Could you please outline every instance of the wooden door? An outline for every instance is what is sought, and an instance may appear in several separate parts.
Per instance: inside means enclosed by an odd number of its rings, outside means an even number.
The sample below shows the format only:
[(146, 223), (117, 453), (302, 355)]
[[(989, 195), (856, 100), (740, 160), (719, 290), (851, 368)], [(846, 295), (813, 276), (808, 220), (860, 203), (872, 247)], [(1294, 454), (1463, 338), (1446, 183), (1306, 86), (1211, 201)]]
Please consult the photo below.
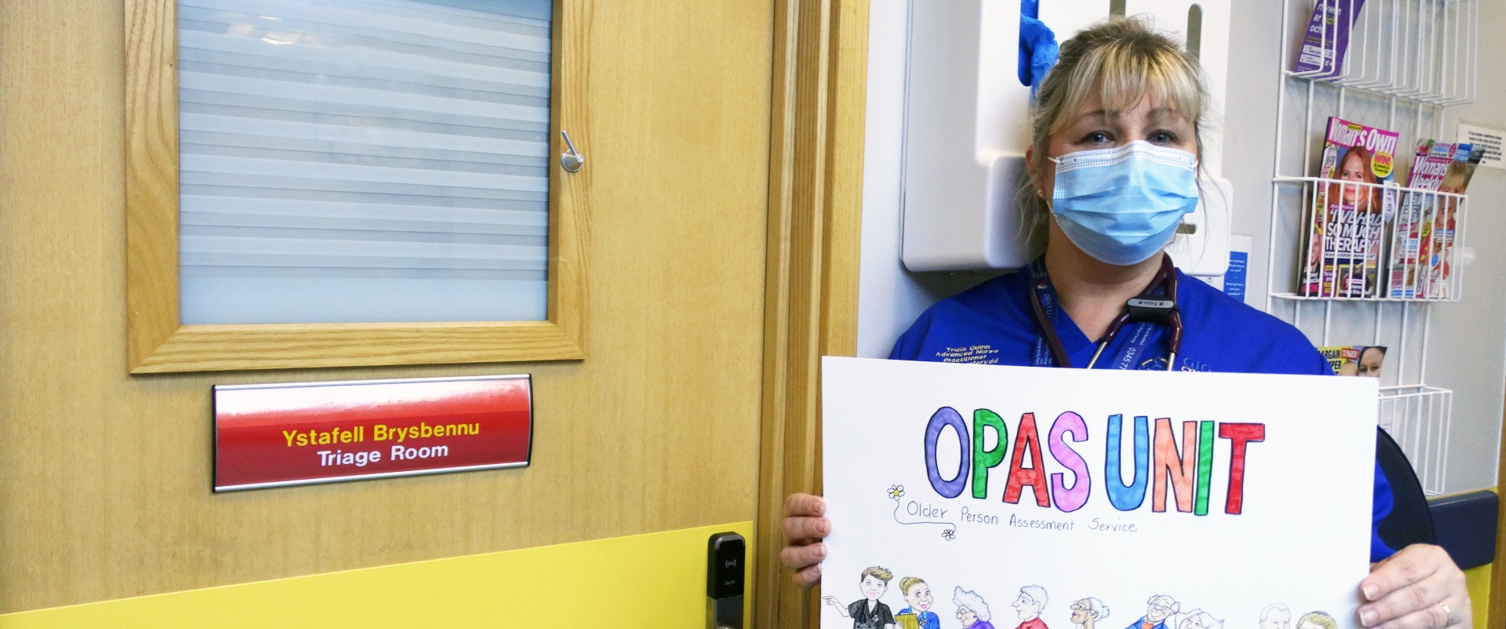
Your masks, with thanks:
[[(821, 41), (832, 29), (831, 4), (750, 2), (566, 0), (560, 4), (582, 26), (565, 34), (565, 44), (587, 52), (574, 68), (584, 81), (563, 90), (584, 104), (569, 131), (588, 161), (578, 177), (585, 273), (585, 361), (131, 376), (126, 369), (124, 141), (124, 13), (121, 0), (19, 1), (0, 4), (0, 335), (0, 614), (365, 568), (721, 525), (750, 528), (759, 513), (761, 416), (814, 408), (815, 391), (789, 382), (814, 383), (813, 355), (830, 349), (828, 276), (847, 273), (835, 300), (851, 302), (851, 240), (811, 272), (811, 254), (832, 238), (821, 226), (834, 199), (848, 216), (838, 227), (855, 232), (855, 151), (840, 156), (849, 180), (830, 187), (831, 158), (796, 154), (796, 130), (829, 127), (832, 95), (823, 84), (801, 105), (795, 70), (800, 21)], [(533, 463), (529, 468), (214, 495), (209, 490), (212, 433), (210, 386), (224, 384), (470, 375), (530, 372), (536, 385)], [(596, 566), (581, 566), (580, 581), (543, 585), (559, 599), (515, 601), (504, 590), (477, 609), (507, 609), (512, 619), (545, 618), (580, 601)], [(762, 518), (776, 517), (768, 496), (811, 483), (805, 472), (767, 487)], [(397, 602), (378, 601), (375, 608), (329, 603), (349, 613), (393, 620)], [(798, 52), (825, 61), (814, 72), (827, 82), (835, 51), (809, 43)], [(699, 609), (660, 610), (665, 626), (687, 626)], [(265, 612), (232, 608), (215, 617), (230, 627)], [(621, 626), (648, 626), (650, 609), (621, 610)], [(659, 578), (652, 564), (614, 581), (632, 584)], [(861, 106), (841, 126), (861, 129)], [(39, 611), (37, 627), (66, 621)], [(765, 451), (789, 437), (762, 434)], [(766, 285), (766, 266), (784, 277)], [(771, 258), (765, 242), (783, 243)]]

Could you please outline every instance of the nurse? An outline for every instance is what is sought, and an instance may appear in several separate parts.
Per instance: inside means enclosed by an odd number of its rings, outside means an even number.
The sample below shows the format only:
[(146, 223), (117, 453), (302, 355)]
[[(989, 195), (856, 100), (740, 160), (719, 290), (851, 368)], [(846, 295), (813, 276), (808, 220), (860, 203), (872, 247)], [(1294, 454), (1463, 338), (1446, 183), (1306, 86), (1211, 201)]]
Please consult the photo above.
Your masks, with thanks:
[[(944, 361), (960, 354), (949, 349), (987, 347), (963, 354), (1006, 365), (1294, 374), (1332, 374), (1324, 359), (1298, 330), (1175, 271), (1164, 252), (1183, 216), (1196, 206), (1200, 124), (1205, 96), (1196, 65), (1172, 40), (1133, 20), (1117, 18), (1087, 29), (1062, 45), (1060, 59), (1039, 87), (1026, 162), (1030, 186), (1020, 197), (1033, 222), (1032, 246), (1045, 252), (1025, 269), (986, 282), (931, 307), (897, 340), (890, 359)], [(1360, 623), (1367, 627), (1435, 629), (1472, 626), (1470, 604), (1462, 573), (1439, 546), (1415, 545), (1394, 553), (1372, 535), (1372, 572), (1360, 584)], [(796, 494), (786, 499), (781, 560), (802, 587), (818, 584), (830, 524), (819, 496)], [(1376, 520), (1389, 512), (1390, 493), (1383, 477), (1376, 477)]]

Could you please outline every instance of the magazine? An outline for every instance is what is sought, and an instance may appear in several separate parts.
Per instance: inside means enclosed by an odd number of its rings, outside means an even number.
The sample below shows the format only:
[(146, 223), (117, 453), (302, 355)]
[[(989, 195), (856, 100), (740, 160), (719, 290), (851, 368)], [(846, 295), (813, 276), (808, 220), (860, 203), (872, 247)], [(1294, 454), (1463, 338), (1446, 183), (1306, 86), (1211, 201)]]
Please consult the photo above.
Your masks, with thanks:
[(1484, 155), (1484, 147), (1472, 147), (1466, 151), (1455, 151), (1455, 158), (1449, 165), (1439, 184), (1438, 191), (1448, 195), (1439, 195), (1438, 207), (1433, 217), (1430, 242), (1431, 246), (1421, 253), (1428, 266), (1428, 272), (1424, 282), (1425, 296), (1429, 299), (1447, 299), (1451, 297), (1450, 290), (1458, 209), (1463, 200), (1459, 197), (1449, 195), (1462, 195)]
[(1348, 47), (1351, 29), (1365, 0), (1316, 0), (1293, 71), (1312, 78), (1333, 78), (1342, 74), (1344, 58)]
[(1424, 140), (1415, 154), (1406, 197), (1398, 211), (1387, 293), (1392, 298), (1448, 299), (1459, 197), (1449, 195), (1463, 193), (1485, 151), (1468, 143), (1453, 144)]
[(1351, 345), (1353, 346), (1336, 346), (1320, 347), (1319, 351), (1328, 361), (1335, 374), (1347, 376), (1356, 376), (1379, 377), (1387, 349), (1385, 346)]
[(1395, 222), (1387, 296), (1394, 298), (1413, 298), (1427, 294), (1426, 290), (1418, 291), (1419, 283), (1425, 275), (1425, 263), (1431, 250), (1432, 236), (1440, 203), (1439, 195), (1428, 193), (1438, 190), (1446, 173), (1460, 151), (1467, 155), (1470, 150), (1470, 144), (1454, 144), (1423, 140), (1415, 152), (1407, 184), (1409, 190), (1400, 206)]
[(1330, 116), (1325, 134), (1319, 177), (1333, 182), (1315, 184), (1308, 212), (1308, 226), (1299, 283), (1302, 296), (1363, 298), (1380, 296), (1379, 269), (1387, 223), (1395, 215), (1396, 193), (1391, 189), (1395, 151), (1399, 138), (1396, 132), (1356, 123)]

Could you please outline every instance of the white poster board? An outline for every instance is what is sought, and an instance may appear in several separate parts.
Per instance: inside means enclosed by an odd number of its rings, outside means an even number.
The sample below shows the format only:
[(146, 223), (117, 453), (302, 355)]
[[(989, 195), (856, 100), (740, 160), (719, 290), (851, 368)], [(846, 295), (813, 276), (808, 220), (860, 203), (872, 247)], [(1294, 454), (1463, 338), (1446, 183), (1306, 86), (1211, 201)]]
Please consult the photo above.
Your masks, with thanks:
[[(1156, 629), (1257, 627), (1262, 614), (1289, 615), (1293, 629), (1304, 613), (1323, 610), (1342, 627), (1356, 627), (1357, 586), (1368, 570), (1378, 389), (1372, 378), (1050, 369), (826, 357), (823, 363), (823, 485), (833, 530), (822, 570), (822, 629), (861, 627), (862, 616), (879, 615), (865, 588), (893, 615), (913, 606), (900, 583), (932, 593), (928, 609), (943, 627), (1054, 629), (1139, 627), (1148, 617)], [(988, 612), (954, 604), (959, 590), (984, 601)], [(1102, 617), (1090, 625), (1082, 622), (1094, 609)], [(924, 579), (924, 589), (906, 577)]]

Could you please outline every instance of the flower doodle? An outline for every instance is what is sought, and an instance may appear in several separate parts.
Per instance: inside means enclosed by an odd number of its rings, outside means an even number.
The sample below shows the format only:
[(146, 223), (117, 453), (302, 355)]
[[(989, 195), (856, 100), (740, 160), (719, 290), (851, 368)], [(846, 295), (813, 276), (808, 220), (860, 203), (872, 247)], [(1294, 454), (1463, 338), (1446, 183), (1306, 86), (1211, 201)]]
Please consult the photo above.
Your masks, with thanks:
[[(896, 522), (902, 525), (941, 525), (945, 527), (941, 533), (943, 540), (950, 541), (955, 540), (956, 528), (955, 523), (933, 519), (923, 519), (928, 516), (925, 510), (918, 510), (916, 501), (910, 501), (907, 505), (902, 499), (906, 494), (905, 486), (898, 484), (893, 484), (888, 487), (885, 493), (888, 498), (895, 502), (893, 517)], [(902, 513), (908, 516), (914, 516), (921, 513), (922, 519), (911, 518), (909, 522), (901, 518)]]

